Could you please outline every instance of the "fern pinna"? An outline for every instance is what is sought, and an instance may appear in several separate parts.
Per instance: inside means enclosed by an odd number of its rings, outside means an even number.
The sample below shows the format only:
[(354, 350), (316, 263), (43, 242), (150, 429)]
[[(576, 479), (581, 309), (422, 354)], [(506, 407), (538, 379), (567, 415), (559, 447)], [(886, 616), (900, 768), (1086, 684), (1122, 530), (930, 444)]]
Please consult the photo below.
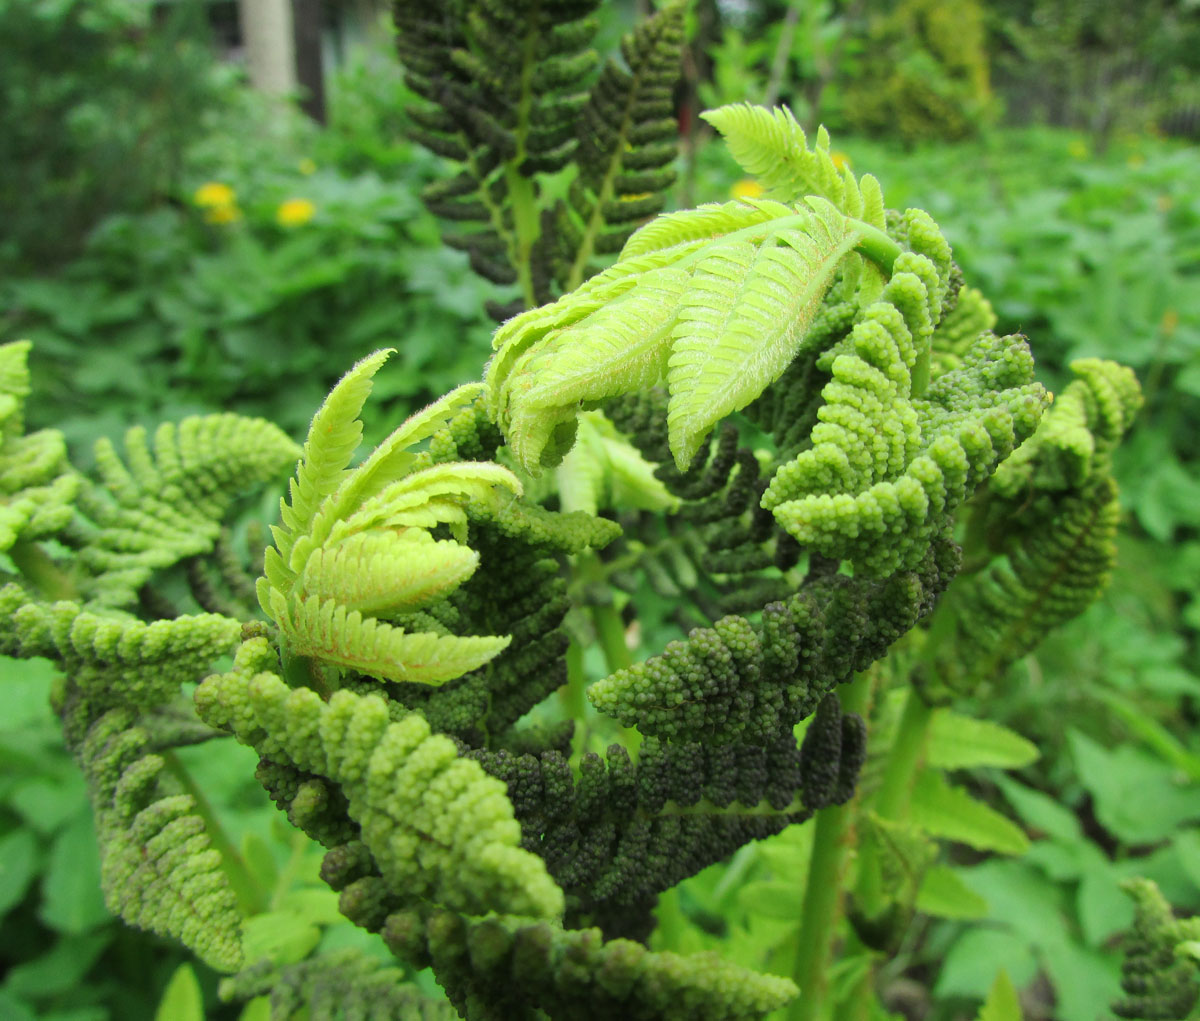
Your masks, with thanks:
[[(94, 796), (109, 904), (130, 922), (179, 938), (220, 971), (231, 999), (271, 990), (274, 1016), (443, 1016), (394, 970), (349, 954), (289, 963), (244, 959), (242, 927), (258, 908), (234, 862), (221, 853), (171, 748), (229, 734), (259, 755), (258, 778), (288, 820), (326, 848), (322, 872), (348, 919), (378, 934), (404, 970), (431, 966), (459, 1015), (472, 1018), (759, 1018), (796, 997), (796, 984), (708, 956), (648, 950), (658, 895), (748, 843), (851, 801), (867, 750), (864, 720), (843, 708), (839, 689), (912, 633), (926, 649), (926, 696), (962, 682), (932, 649), (955, 628), (982, 644), (989, 677), (1039, 637), (1028, 621), (1078, 612), (1099, 586), (1112, 511), (1108, 456), (1138, 404), (1132, 377), (1108, 363), (1085, 363), (1050, 411), (1024, 338), (992, 334), (985, 301), (965, 287), (939, 227), (921, 210), (887, 211), (878, 182), (835, 166), (823, 131), (812, 146), (789, 113), (734, 105), (706, 114), (768, 196), (666, 214), (633, 231), (609, 266), (586, 280), (582, 267), (624, 237), (634, 188), (663, 184), (651, 94), (665, 80), (657, 62), (680, 9), (669, 5), (627, 44), (627, 71), (603, 72), (590, 93), (541, 101), (545, 91), (586, 74), (587, 3), (531, 3), (518, 21), (487, 3), (399, 8), (415, 88), (436, 105), (420, 116), (430, 144), (465, 167), (435, 202), (486, 225), (469, 243), (476, 261), (500, 255), (530, 268), (526, 298), (565, 293), (502, 324), (482, 383), (466, 384), (409, 418), (357, 464), (361, 412), (389, 352), (370, 354), (346, 373), (317, 412), (302, 448), (265, 423), (219, 415), (128, 437), (124, 458), (102, 443), (94, 482), (71, 469), (58, 434), (22, 434), (25, 346), (0, 349), (7, 578), (4, 653), (53, 657), (65, 674), (55, 702)], [(600, 715), (570, 701), (585, 685), (573, 610), (601, 583), (640, 585), (643, 577), (674, 590), (692, 628), (641, 663), (615, 662), (585, 692)], [(299, 458), (253, 590), (223, 528), (239, 492), (268, 482)], [(595, 151), (553, 217), (558, 248), (540, 254), (521, 207), (537, 175), (562, 165), (581, 122)], [(966, 557), (1001, 550), (1003, 559), (966, 579), (961, 611), (942, 626), (940, 604), (962, 561), (956, 518), (969, 505)], [(200, 612), (180, 614), (160, 598), (164, 574), (191, 588)], [(179, 721), (180, 684), (202, 678), (186, 728)]]

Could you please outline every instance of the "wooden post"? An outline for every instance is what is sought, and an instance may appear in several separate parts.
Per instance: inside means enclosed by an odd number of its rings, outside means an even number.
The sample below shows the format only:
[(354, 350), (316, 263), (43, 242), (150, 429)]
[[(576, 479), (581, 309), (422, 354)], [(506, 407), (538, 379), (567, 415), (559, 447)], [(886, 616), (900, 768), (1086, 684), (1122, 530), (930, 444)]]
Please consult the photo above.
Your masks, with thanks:
[(296, 88), (295, 54), (290, 0), (239, 0), (239, 18), (246, 51), (246, 60), (251, 84), (268, 95), (283, 96), (294, 92)]

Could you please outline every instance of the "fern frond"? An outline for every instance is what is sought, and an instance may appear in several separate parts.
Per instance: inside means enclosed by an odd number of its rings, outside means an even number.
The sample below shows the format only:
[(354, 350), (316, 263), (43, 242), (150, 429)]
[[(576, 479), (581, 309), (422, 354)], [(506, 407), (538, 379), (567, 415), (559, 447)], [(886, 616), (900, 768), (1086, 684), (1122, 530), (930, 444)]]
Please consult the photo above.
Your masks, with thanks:
[(478, 564), (478, 553), (451, 540), (436, 540), (424, 529), (410, 528), (395, 534), (370, 532), (352, 535), (332, 546), (319, 548), (306, 560), (299, 579), (299, 587), (307, 595), (334, 602), (369, 615), (385, 612), (400, 613), (442, 599), (473, 573)]
[(249, 1000), (258, 996), (270, 996), (271, 1018), (292, 1018), (300, 1016), (316, 1021), (455, 1021), (459, 1015), (446, 1000), (430, 998), (400, 970), (377, 957), (361, 950), (347, 948), (325, 952), (298, 963), (279, 966), (269, 961), (260, 962), (221, 982), (220, 995), (223, 1000)]
[(580, 143), (575, 156), (580, 174), (558, 216), (559, 244), (571, 253), (555, 270), (565, 290), (572, 291), (591, 273), (590, 263), (595, 255), (620, 251), (635, 223), (659, 212), (675, 176), (673, 168), (678, 130), (675, 122), (672, 95), (679, 72), (685, 4), (677, 0), (667, 4), (621, 40), (625, 69), (611, 59), (590, 93), (577, 123)]
[[(627, 241), (613, 270), (638, 256), (645, 256), (696, 241), (708, 241), (714, 238), (796, 214), (796, 209), (786, 204), (767, 200), (740, 199), (732, 202), (704, 204), (694, 209), (660, 215), (636, 231)], [(770, 228), (765, 226), (763, 236), (770, 232)]]
[(815, 147), (810, 149), (804, 132), (787, 107), (777, 107), (772, 111), (748, 104), (733, 104), (700, 114), (721, 133), (731, 153), (746, 172), (759, 178), (763, 186), (773, 197), (790, 202), (811, 194), (825, 198), (846, 215), (863, 221), (881, 230), (885, 227), (884, 203), (878, 181), (869, 174), (857, 180), (848, 166), (838, 169), (831, 157), (829, 137), (824, 128), (819, 129)]
[(192, 681), (209, 668), (214, 659), (232, 650), (239, 640), (242, 624), (237, 620), (212, 614), (179, 617), (147, 624), (121, 612), (83, 610), (78, 603), (63, 601), (50, 604), (34, 601), (15, 583), (0, 589), (0, 608), (11, 625), (0, 648), (4, 655), (23, 657), (48, 656), (60, 663), (72, 682), (88, 696), (109, 704), (146, 707), (162, 703), (177, 695), (181, 684)]
[(106, 438), (96, 442), (95, 454), (99, 484), (86, 484), (80, 492), (78, 506), (89, 521), (80, 523), (78, 559), (89, 575), (78, 582), (82, 594), (97, 603), (122, 607), (136, 601), (136, 592), (155, 572), (185, 559), (210, 552), (219, 540), (222, 521), (236, 497), (246, 490), (278, 477), (299, 449), (280, 429), (267, 421), (228, 414), (185, 418), (178, 426), (165, 422), (155, 431), (152, 451), (145, 429), (133, 428), (126, 433), (124, 461)]
[(304, 771), (330, 779), (347, 798), (349, 815), (360, 825), (362, 838), (395, 896), (409, 903), (425, 900), (474, 915), (492, 911), (555, 919), (563, 912), (563, 895), (547, 874), (539, 858), (519, 848), (520, 832), (501, 782), (486, 775), (477, 763), (459, 758), (453, 741), (433, 733), (423, 718), (413, 713), (394, 723), (383, 698), (337, 691), (327, 704), (308, 688), (289, 689), (276, 674), (253, 672), (271, 656), (264, 640), (258, 638), (243, 646), (233, 672), (206, 678), (195, 696), (200, 715), (212, 726), (231, 727), (238, 738), (275, 760), (287, 761)]
[(148, 734), (136, 724), (133, 712), (117, 709), (104, 714), (90, 728), (77, 753), (94, 808), (101, 861), (101, 878), (107, 906), (128, 924), (179, 940), (217, 971), (235, 971), (242, 963), (241, 914), (218, 853), (213, 847), (192, 796), (171, 792), (163, 758), (148, 751)]
[(728, 414), (746, 406), (776, 380), (796, 357), (841, 262), (862, 237), (831, 207), (818, 211), (809, 232), (786, 230), (774, 236), (782, 245), (754, 247), (744, 242), (713, 246), (697, 264), (689, 288), (676, 314), (667, 378), (671, 396), (668, 417), (671, 445), (679, 469), (686, 468), (713, 425)]
[(373, 377), (392, 352), (392, 348), (378, 351), (355, 364), (331, 391), (312, 420), (295, 478), (289, 486), (290, 501), (281, 501), (281, 520), (284, 528), (275, 530), (276, 542), (282, 556), (288, 558), (294, 537), (305, 532), (322, 502), (337, 490), (343, 479), (343, 475), (361, 441), (362, 424), (358, 417), (371, 391)]
[(313, 595), (307, 598), (294, 597), (285, 614), (280, 614), (277, 622), (289, 635), (289, 647), (294, 654), (313, 658), (386, 680), (439, 684), (474, 670), (494, 657), (510, 643), (510, 636), (445, 636), (429, 632), (409, 633), (334, 601)]
[(1135, 1019), (1184, 1019), (1190, 1016), (1200, 994), (1196, 961), (1193, 954), (1180, 953), (1181, 944), (1200, 939), (1200, 918), (1177, 918), (1155, 883), (1142, 877), (1122, 881), (1122, 888), (1136, 904), (1133, 926), (1123, 936), (1122, 989), (1126, 996), (1111, 1006), (1117, 1017)]

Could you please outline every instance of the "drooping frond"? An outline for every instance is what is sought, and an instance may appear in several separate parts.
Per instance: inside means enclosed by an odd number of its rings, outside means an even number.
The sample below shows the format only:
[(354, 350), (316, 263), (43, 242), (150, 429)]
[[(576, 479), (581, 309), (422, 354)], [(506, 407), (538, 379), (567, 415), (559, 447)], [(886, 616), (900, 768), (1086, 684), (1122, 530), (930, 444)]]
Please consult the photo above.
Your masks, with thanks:
[(17, 585), (11, 583), (0, 590), (0, 609), (10, 624), (0, 644), (2, 654), (23, 657), (44, 656), (59, 661), (72, 683), (89, 696), (110, 705), (152, 706), (166, 701), (178, 693), (180, 684), (195, 680), (217, 657), (231, 651), (240, 639), (241, 622), (211, 613), (145, 623), (118, 611), (86, 611), (76, 603), (64, 601), (49, 604), (33, 600)]
[(101, 861), (101, 878), (107, 907), (131, 925), (179, 940), (217, 971), (233, 971), (242, 964), (241, 914), (218, 851), (214, 849), (192, 796), (174, 791), (162, 757), (148, 750), (148, 737), (129, 710), (115, 709), (98, 718), (75, 753), (88, 784), (94, 810)]
[(337, 691), (326, 704), (309, 688), (290, 689), (276, 674), (264, 671), (275, 659), (264, 639), (254, 639), (242, 646), (232, 672), (207, 678), (195, 695), (200, 714), (210, 725), (229, 728), (244, 742), (276, 761), (285, 761), (337, 785), (347, 800), (349, 815), (361, 828), (362, 838), (394, 893), (410, 902), (425, 900), (474, 915), (494, 911), (538, 917), (560, 917), (563, 909), (562, 893), (545, 872), (541, 859), (519, 848), (520, 833), (502, 783), (486, 775), (477, 763), (459, 758), (452, 740), (432, 733), (424, 718), (413, 713), (394, 723), (383, 698)]
[(884, 204), (878, 181), (870, 174), (857, 179), (847, 164), (838, 169), (832, 158), (828, 133), (822, 128), (818, 131), (815, 148), (810, 149), (805, 133), (786, 106), (771, 110), (743, 103), (703, 112), (701, 116), (720, 131), (730, 152), (747, 173), (759, 178), (762, 185), (772, 197), (789, 201), (812, 195), (823, 197), (845, 214), (881, 229), (885, 227)]
[(1141, 394), (1133, 371), (1111, 362), (1086, 358), (1071, 365), (1078, 379), (1069, 384), (1042, 418), (1036, 432), (1000, 465), (988, 486), (988, 499), (980, 508), (982, 532), (992, 534), (992, 561), (956, 587), (956, 600), (944, 612), (955, 615), (958, 638), (975, 652), (968, 665), (940, 663), (940, 681), (958, 690), (997, 678), (1008, 666), (1033, 650), (1047, 634), (1085, 610), (1105, 588), (1116, 561), (1116, 534), (1121, 514), (1110, 456), (1141, 406)]

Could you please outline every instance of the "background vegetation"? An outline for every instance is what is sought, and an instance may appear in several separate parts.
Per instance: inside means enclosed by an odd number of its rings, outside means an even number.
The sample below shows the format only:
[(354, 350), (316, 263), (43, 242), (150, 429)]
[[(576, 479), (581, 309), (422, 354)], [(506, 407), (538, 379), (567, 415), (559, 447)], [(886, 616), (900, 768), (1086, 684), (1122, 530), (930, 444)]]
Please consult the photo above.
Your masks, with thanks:
[[(1020, 857), (957, 849), (952, 871), (977, 897), (976, 917), (922, 922), (899, 954), (888, 986), (890, 1007), (908, 1017), (971, 1018), (1001, 965), (1021, 992), (1027, 1018), (1093, 1019), (1119, 994), (1114, 937), (1133, 917), (1118, 880), (1137, 873), (1155, 879), (1178, 910), (1200, 912), (1200, 586), (1200, 10), (1186, 0), (1125, 5), (1061, 0), (860, 0), (733, 4), (698, 0), (678, 98), (682, 140), (679, 204), (722, 199), (748, 185), (704, 133), (695, 111), (732, 100), (787, 101), (805, 124), (827, 123), (843, 158), (878, 175), (892, 204), (926, 207), (945, 229), (969, 278), (993, 300), (1003, 329), (1028, 333), (1048, 385), (1059, 387), (1070, 359), (1101, 355), (1134, 367), (1146, 393), (1146, 410), (1117, 460), (1127, 519), (1119, 570), (1105, 599), (1013, 671), (979, 714), (1020, 731), (1041, 754), (1018, 771), (970, 770), (957, 779), (1015, 822), (1031, 845)], [(0, 340), (34, 340), (32, 428), (57, 423), (86, 462), (92, 440), (140, 424), (218, 408), (268, 416), (297, 436), (329, 386), (358, 356), (394, 345), (397, 363), (376, 383), (375, 429), (480, 371), (492, 326), (483, 309), (496, 290), (470, 273), (463, 254), (446, 249), (416, 194), (439, 173), (439, 160), (403, 139), (404, 86), (387, 42), (346, 52), (331, 81), (326, 127), (249, 92), (235, 66), (218, 58), (202, 4), (147, 5), (116, 0), (0, 0)], [(39, 663), (5, 663), (5, 712), (0, 723), (0, 1016), (80, 1020), (153, 1017), (183, 956), (165, 944), (111, 922), (102, 904), (86, 791), (60, 744), (47, 702), (51, 678)], [(716, 945), (741, 962), (770, 971), (791, 952), (808, 827), (748, 848), (686, 884), (665, 904), (656, 945), (670, 950)], [(291, 952), (361, 941), (316, 879), (316, 856), (283, 825), (253, 781), (252, 753), (233, 748), (191, 764), (213, 801), (232, 814), (249, 863), (279, 889), (276, 925), (256, 935)], [(632, 4), (608, 5), (610, 38), (639, 14)], [(210, 1017), (219, 1017), (214, 977), (197, 968)]]

